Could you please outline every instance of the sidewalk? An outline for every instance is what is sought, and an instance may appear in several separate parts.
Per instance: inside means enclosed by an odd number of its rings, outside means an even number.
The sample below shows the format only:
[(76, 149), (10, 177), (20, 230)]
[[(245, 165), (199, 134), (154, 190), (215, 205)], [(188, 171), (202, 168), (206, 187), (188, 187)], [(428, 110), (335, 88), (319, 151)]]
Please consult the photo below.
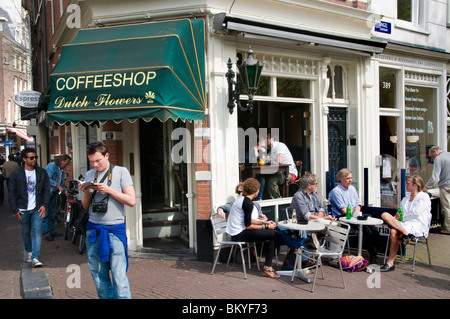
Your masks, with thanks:
[[(289, 277), (274, 279), (263, 277), (256, 269), (256, 263), (248, 273), (248, 280), (244, 279), (241, 265), (237, 263), (231, 264), (228, 271), (224, 264), (218, 264), (214, 275), (211, 275), (212, 263), (196, 261), (192, 256), (181, 257), (143, 253), (130, 252), (128, 275), (133, 299), (323, 299), (335, 298), (340, 299), (446, 299), (450, 297), (450, 236), (431, 232), (429, 240), (431, 252), (432, 267), (428, 266), (425, 245), (418, 245), (416, 270), (413, 276), (411, 261), (397, 261), (395, 271), (387, 273), (344, 273), (347, 289), (343, 289), (338, 269), (325, 265), (324, 270), (325, 280), (322, 280), (319, 273), (314, 294), (310, 292), (311, 285), (296, 278), (292, 284)], [(24, 256), (19, 224), (16, 218), (12, 216), (6, 202), (0, 208), (0, 238), (2, 245), (0, 252), (0, 299), (41, 298), (68, 299), (98, 299), (86, 261), (86, 256), (79, 254), (76, 246), (60, 237), (51, 242), (43, 239), (40, 259), (44, 267), (31, 269), (29, 264), (23, 262)], [(414, 246), (410, 245), (407, 250), (407, 256), (412, 256)], [(63, 224), (59, 224), (56, 230), (62, 233)], [(32, 289), (24, 294), (23, 290), (28, 287)], [(382, 255), (378, 261), (382, 263)]]

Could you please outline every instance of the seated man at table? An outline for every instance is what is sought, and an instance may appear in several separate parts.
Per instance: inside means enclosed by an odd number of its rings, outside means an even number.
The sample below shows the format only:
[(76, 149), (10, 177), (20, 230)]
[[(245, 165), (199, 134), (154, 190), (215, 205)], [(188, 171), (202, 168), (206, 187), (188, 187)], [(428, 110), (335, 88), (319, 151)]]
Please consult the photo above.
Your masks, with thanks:
[(333, 216), (324, 214), (326, 213), (316, 193), (318, 185), (318, 180), (316, 174), (305, 174), (300, 181), (300, 188), (294, 195), (290, 207), (295, 209), (298, 220), (302, 219), (306, 221), (313, 220), (319, 218), (323, 218), (327, 220), (332, 220), (336, 219)]
[(273, 174), (265, 176), (267, 189), (268, 194), (269, 198), (281, 198), (279, 187), (279, 185), (286, 183), (286, 178), (293, 181), (297, 179), (298, 173), (296, 166), (291, 153), (288, 148), (284, 143), (278, 141), (268, 133), (266, 142), (267, 146), (267, 150), (270, 154), (270, 165), (289, 165), (289, 175), (285, 176), (282, 172), (277, 172)]
[[(352, 216), (358, 216), (358, 214), (361, 210), (361, 203), (355, 187), (351, 185), (352, 183), (352, 171), (346, 168), (342, 168), (337, 174), (336, 180), (340, 183), (332, 189), (329, 195), (330, 202), (332, 213), (332, 215), (338, 218), (346, 215), (346, 210), (349, 204), (352, 211)], [(376, 243), (380, 238), (377, 228), (373, 226), (365, 226), (363, 229), (363, 239), (369, 253), (369, 263), (377, 264), (376, 254), (377, 255)], [(352, 225), (352, 229), (357, 229), (358, 225)]]

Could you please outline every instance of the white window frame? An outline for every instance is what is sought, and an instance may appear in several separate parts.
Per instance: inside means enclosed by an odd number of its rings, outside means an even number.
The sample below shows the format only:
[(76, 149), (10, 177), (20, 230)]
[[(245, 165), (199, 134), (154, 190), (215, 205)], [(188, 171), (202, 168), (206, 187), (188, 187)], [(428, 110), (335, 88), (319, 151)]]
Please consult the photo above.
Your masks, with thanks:
[(411, 0), (411, 22), (403, 20), (396, 19), (395, 26), (399, 28), (420, 32), (425, 32), (425, 23), (426, 1), (422, 0)]

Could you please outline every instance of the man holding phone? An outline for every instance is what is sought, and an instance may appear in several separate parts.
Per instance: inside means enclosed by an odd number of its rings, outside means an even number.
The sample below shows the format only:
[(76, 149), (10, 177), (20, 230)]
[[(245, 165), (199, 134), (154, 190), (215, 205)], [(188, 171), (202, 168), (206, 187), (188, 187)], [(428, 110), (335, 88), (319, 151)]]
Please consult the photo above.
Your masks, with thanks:
[(131, 176), (127, 168), (113, 165), (109, 161), (109, 154), (107, 146), (101, 142), (95, 142), (87, 145), (87, 155), (90, 163), (93, 168), (86, 173), (86, 184), (79, 184), (79, 188), (83, 193), (82, 202), (83, 208), (89, 211), (89, 219), (86, 229), (86, 247), (87, 259), (99, 298), (104, 299), (127, 299), (131, 298), (129, 283), (126, 273), (128, 266), (127, 243), (125, 224), (125, 205), (132, 207), (135, 205), (135, 191)]

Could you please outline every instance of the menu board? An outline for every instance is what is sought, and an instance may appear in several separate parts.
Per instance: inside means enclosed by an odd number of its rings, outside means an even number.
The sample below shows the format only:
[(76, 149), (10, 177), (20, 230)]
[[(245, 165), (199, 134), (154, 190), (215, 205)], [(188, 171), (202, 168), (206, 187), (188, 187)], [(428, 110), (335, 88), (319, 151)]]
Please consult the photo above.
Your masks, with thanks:
[(406, 128), (405, 126), (406, 135), (419, 135), (425, 133), (430, 134), (434, 134), (434, 120), (431, 113), (434, 99), (433, 93), (433, 89), (431, 88), (412, 86), (405, 86), (405, 120)]

